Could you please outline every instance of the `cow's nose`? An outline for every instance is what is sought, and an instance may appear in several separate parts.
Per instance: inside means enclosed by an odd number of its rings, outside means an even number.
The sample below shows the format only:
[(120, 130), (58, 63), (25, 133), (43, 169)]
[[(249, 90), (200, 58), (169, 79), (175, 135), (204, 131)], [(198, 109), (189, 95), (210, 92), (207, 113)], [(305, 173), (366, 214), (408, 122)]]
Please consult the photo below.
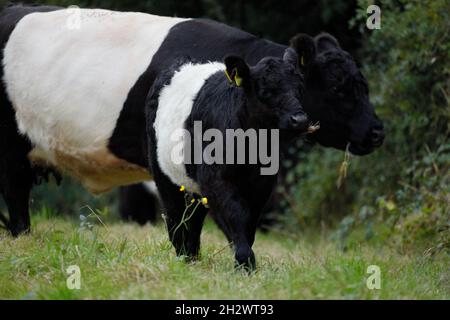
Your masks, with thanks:
[(299, 114), (292, 115), (290, 118), (290, 124), (293, 129), (307, 129), (309, 121), (307, 115), (303, 113), (297, 113)]
[(382, 128), (376, 128), (372, 130), (371, 137), (371, 141), (373, 146), (375, 147), (379, 147), (383, 144), (385, 136), (385, 134)]

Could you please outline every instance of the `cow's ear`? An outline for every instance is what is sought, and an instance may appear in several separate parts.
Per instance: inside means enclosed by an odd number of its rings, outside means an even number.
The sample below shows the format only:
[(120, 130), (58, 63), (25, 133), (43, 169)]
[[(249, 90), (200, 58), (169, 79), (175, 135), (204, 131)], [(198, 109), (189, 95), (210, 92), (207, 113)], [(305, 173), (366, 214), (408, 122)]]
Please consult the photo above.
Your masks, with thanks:
[(316, 50), (314, 42), (314, 39), (310, 36), (306, 34), (298, 34), (290, 40), (290, 46), (297, 52), (298, 56), (298, 65), (302, 70), (308, 67), (314, 60), (316, 56)]
[(234, 56), (227, 56), (224, 61), (226, 68), (225, 73), (229, 82), (239, 87), (242, 86), (247, 86), (250, 80), (250, 70), (247, 64), (242, 58)]
[(320, 52), (325, 51), (332, 49), (340, 49), (340, 46), (338, 40), (330, 34), (323, 32), (325, 33), (321, 33), (315, 37), (314, 41), (318, 51)]

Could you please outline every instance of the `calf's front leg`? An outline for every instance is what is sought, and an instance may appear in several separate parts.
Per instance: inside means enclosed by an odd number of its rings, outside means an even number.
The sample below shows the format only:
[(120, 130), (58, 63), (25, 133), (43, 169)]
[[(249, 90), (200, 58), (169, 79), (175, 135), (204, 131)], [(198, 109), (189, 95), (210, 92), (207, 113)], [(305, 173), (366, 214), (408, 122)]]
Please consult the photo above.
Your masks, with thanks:
[(30, 191), (32, 187), (33, 179), (31, 167), (28, 161), (25, 157), (21, 158), (8, 158), (8, 156), (2, 159), (0, 167), (6, 169), (1, 174), (0, 189), (9, 212), (10, 221), (3, 221), (6, 225), (7, 228), (14, 237), (30, 232), (30, 224), (29, 203)]
[(249, 271), (253, 271), (256, 267), (256, 262), (254, 253), (252, 247), (254, 241), (256, 229), (253, 225), (254, 221), (251, 216), (251, 212), (246, 202), (234, 188), (224, 188), (222, 183), (222, 188), (216, 187), (208, 188), (208, 190), (228, 190), (224, 192), (213, 192), (206, 194), (210, 203), (212, 217), (224, 233), (228, 240), (232, 242), (235, 253), (236, 267), (243, 267)]
[(166, 222), (169, 238), (175, 248), (177, 256), (186, 256), (190, 260), (194, 260), (199, 257), (200, 249), (200, 238), (203, 225), (208, 210), (202, 205), (196, 206), (196, 204), (187, 205), (184, 193), (179, 190), (179, 187), (174, 184), (158, 169), (154, 173), (155, 180), (166, 212)]

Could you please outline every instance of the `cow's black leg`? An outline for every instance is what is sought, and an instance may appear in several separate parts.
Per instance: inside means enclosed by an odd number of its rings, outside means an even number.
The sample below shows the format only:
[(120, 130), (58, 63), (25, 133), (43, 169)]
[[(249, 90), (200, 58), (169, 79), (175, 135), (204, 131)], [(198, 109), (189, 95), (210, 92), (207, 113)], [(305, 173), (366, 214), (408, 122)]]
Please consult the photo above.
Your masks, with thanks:
[(6, 203), (9, 214), (9, 221), (5, 224), (13, 236), (17, 236), (30, 230), (29, 204), (29, 197), (31, 188), (33, 183), (34, 175), (29, 161), (27, 156), (31, 148), (30, 142), (24, 137), (19, 134), (15, 119), (13, 108), (2, 93), (0, 93), (0, 131), (0, 191)]
[(152, 223), (156, 222), (158, 214), (158, 199), (156, 195), (151, 193), (145, 188), (143, 184), (130, 185), (132, 186), (123, 187), (119, 189), (119, 210), (121, 217), (125, 220), (131, 220), (135, 221), (141, 225), (144, 225), (148, 222)]
[(25, 158), (21, 160), (16, 159), (17, 162), (9, 162), (6, 167), (6, 172), (4, 172), (2, 184), (2, 191), (4, 199), (8, 209), (10, 218), (7, 227), (13, 236), (17, 236), (30, 231), (29, 199), (31, 187), (32, 187), (33, 179), (32, 171), (28, 160)]

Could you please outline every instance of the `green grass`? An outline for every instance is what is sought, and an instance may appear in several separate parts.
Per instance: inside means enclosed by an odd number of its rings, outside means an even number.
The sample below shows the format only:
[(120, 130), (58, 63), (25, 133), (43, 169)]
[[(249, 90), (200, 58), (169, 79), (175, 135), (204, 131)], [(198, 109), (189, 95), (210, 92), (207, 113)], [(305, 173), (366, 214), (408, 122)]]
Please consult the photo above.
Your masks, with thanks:
[[(110, 222), (105, 226), (96, 225), (90, 230), (80, 230), (79, 222), (40, 215), (33, 218), (33, 229), (32, 234), (13, 239), (0, 230), (0, 299), (449, 299), (449, 256), (443, 253), (430, 256), (419, 253), (400, 253), (387, 245), (377, 246), (363, 243), (350, 246), (344, 253), (329, 237), (319, 236), (296, 239), (278, 234), (258, 234), (254, 248), (258, 261), (258, 271), (251, 275), (233, 269), (233, 254), (226, 246), (225, 238), (212, 223), (206, 224), (202, 237), (202, 259), (194, 263), (186, 263), (176, 257), (169, 242), (163, 225), (140, 227), (134, 225)], [(81, 290), (69, 290), (66, 285), (67, 276), (66, 270), (69, 265), (78, 265), (81, 270)], [(366, 286), (368, 265), (378, 265), (381, 269), (381, 290), (369, 290)]]

